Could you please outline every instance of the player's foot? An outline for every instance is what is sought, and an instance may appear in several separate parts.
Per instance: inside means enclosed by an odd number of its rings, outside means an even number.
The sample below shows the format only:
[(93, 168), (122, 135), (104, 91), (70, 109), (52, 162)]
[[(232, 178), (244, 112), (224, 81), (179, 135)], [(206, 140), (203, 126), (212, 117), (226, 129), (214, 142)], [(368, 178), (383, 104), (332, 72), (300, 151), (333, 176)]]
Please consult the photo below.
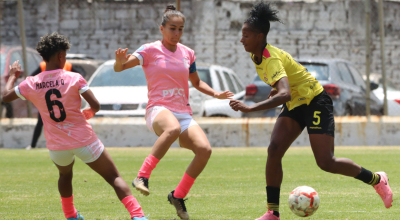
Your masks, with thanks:
[(268, 210), (264, 215), (257, 219), (255, 220), (280, 220), (280, 217), (278, 217), (274, 215), (272, 210)]
[(181, 198), (175, 198), (173, 195), (175, 190), (168, 194), (168, 201), (176, 208), (177, 212), (177, 214), (180, 218), (181, 219), (185, 219), (185, 220), (189, 219), (189, 217), (185, 204), (185, 200)]
[(33, 149), (32, 148), (31, 145), (29, 145), (24, 149), (29, 150)]
[(383, 201), (386, 208), (390, 208), (392, 205), (393, 200), (392, 198), (393, 194), (390, 187), (388, 182), (389, 180), (387, 175), (385, 172), (381, 171), (382, 172), (376, 172), (380, 177), (380, 182), (376, 185), (374, 187), (377, 193), (379, 194)]
[(138, 177), (134, 179), (132, 183), (133, 187), (134, 187), (144, 195), (147, 196), (150, 194), (148, 184), (148, 179), (144, 177)]
[(67, 219), (68, 220), (84, 220), (84, 217), (83, 216), (79, 214), (79, 210), (77, 213), (77, 217), (75, 218), (72, 217)]
[(149, 220), (145, 217), (135, 217), (131, 220)]

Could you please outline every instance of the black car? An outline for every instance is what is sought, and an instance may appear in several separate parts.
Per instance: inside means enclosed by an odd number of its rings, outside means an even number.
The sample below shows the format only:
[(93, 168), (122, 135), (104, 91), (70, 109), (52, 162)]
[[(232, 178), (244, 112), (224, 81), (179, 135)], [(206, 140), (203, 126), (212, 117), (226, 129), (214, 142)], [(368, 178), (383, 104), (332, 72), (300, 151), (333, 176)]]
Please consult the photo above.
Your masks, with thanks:
[[(312, 59), (299, 59), (298, 62), (302, 64), (320, 83), (328, 94), (332, 99), (334, 107), (334, 116), (357, 115), (366, 115), (366, 84), (362, 77), (354, 65), (347, 61), (339, 59)], [(244, 101), (247, 105), (250, 105), (267, 99), (271, 90), (270, 86), (266, 84), (256, 75), (254, 78), (252, 83), (246, 87), (246, 93)], [(376, 115), (383, 115), (383, 104), (371, 91), (370, 95), (370, 104), (371, 114)], [(279, 113), (279, 108), (256, 112), (244, 113), (242, 117), (276, 117)], [(372, 82), (370, 87), (372, 91), (378, 87), (378, 84)]]

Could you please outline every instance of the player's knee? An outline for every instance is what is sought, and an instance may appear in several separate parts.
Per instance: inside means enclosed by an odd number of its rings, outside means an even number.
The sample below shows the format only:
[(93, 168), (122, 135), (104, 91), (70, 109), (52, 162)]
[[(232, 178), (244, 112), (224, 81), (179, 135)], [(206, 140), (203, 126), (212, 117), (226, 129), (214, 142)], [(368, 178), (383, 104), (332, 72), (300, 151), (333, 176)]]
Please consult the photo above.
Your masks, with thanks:
[(278, 144), (274, 143), (276, 142), (271, 142), (268, 148), (268, 157), (271, 157), (276, 159), (284, 157), (283, 156), (283, 154), (280, 149), (281, 149)]
[(168, 129), (169, 130), (164, 131), (168, 134), (168, 136), (175, 138), (179, 137), (179, 136), (181, 132), (181, 129), (178, 125), (177, 127), (173, 127)]
[(211, 147), (209, 145), (205, 145), (205, 146), (200, 148), (198, 152), (203, 158), (205, 158), (209, 159), (211, 157), (212, 151)]
[(324, 171), (333, 173), (334, 161), (330, 160), (320, 160), (318, 161), (317, 162), (318, 167)]

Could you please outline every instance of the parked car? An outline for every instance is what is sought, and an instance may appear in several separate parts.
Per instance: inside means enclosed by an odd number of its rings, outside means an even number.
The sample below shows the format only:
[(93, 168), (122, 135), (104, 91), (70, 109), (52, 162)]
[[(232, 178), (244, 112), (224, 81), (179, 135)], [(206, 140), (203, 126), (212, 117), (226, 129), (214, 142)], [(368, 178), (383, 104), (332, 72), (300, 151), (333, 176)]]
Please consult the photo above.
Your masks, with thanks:
[[(30, 48), (26, 48), (27, 56), (27, 71), (24, 70), (24, 65), (22, 55), (22, 47), (18, 46), (11, 46), (1, 45), (0, 52), (0, 63), (1, 85), (1, 94), (8, 80), (9, 76), (9, 71), (8, 67), (14, 62), (18, 60), (21, 65), (22, 73), (16, 82), (14, 86), (18, 85), (20, 83), (24, 80), (24, 72), (26, 72), (27, 76), (34, 72), (38, 67), (39, 69), (39, 64), (42, 60), (41, 56), (34, 49)], [(27, 102), (20, 99), (18, 99), (10, 103), (2, 103), (0, 112), (2, 117), (13, 118), (19, 118), (28, 116), (27, 109)], [(32, 113), (32, 117), (37, 117), (38, 110), (31, 104)]]
[[(147, 93), (148, 93), (145, 75), (141, 66), (137, 66), (133, 68), (117, 73), (113, 71), (114, 60), (109, 60), (99, 67), (88, 82), (89, 86), (101, 104), (101, 110), (95, 116), (125, 117), (144, 116), (148, 100)], [(217, 91), (222, 91), (229, 90), (237, 94), (243, 90), (243, 85), (238, 79), (232, 70), (221, 66), (200, 64), (197, 69), (200, 79), (205, 82)], [(200, 116), (207, 115), (206, 111), (210, 111), (209, 116), (222, 116), (212, 109), (212, 102), (208, 104), (208, 100), (218, 100), (202, 93), (193, 87), (189, 80), (189, 102), (193, 112), (193, 116)], [(228, 107), (227, 113), (222, 113), (226, 116), (232, 115), (232, 111), (227, 103), (224, 107)], [(88, 106), (84, 100), (82, 102), (82, 108)]]
[(91, 79), (90, 78), (96, 70), (104, 61), (100, 60), (97, 60), (92, 57), (85, 54), (74, 54), (68, 53), (66, 57), (68, 62), (72, 64), (74, 71), (78, 72), (79, 73), (87, 80)]
[[(209, 64), (205, 64), (199, 63), (197, 67), (198, 74), (201, 80), (205, 82), (212, 88), (218, 92), (222, 92), (227, 90), (231, 91), (234, 95), (234, 99), (241, 99), (244, 95), (244, 86), (235, 72), (231, 69), (222, 66)], [(229, 104), (229, 100), (220, 100), (204, 94), (194, 88), (190, 85), (189, 95), (190, 93), (189, 101), (193, 111), (194, 116), (221, 117), (240, 117), (240, 113), (234, 111), (230, 108)]]
[[(333, 102), (335, 116), (352, 115), (366, 115), (366, 84), (362, 77), (353, 64), (347, 61), (339, 59), (299, 59), (298, 62), (304, 66), (320, 83), (331, 98)], [(252, 83), (246, 87), (245, 103), (250, 104), (266, 100), (272, 88), (266, 84), (256, 75)], [(383, 111), (383, 106), (381, 101), (377, 98), (375, 94), (371, 92), (370, 95), (370, 104), (371, 114), (378, 115), (382, 115)], [(243, 117), (258, 117), (279, 116), (279, 108), (276, 109), (243, 114)], [(372, 82), (370, 87), (372, 91), (377, 88), (377, 84)]]
[[(388, 109), (388, 116), (400, 116), (400, 90), (396, 88), (396, 86), (390, 80), (386, 80), (387, 101)], [(370, 80), (378, 84), (379, 86), (378, 88), (372, 91), (375, 95), (383, 104), (384, 100), (384, 94), (382, 81), (381, 76), (380, 74), (376, 74), (372, 73), (370, 76)]]
[[(97, 69), (88, 82), (89, 87), (95, 95), (100, 104), (100, 111), (96, 113), (96, 116), (121, 117), (137, 117), (145, 115), (145, 111), (148, 101), (147, 93), (148, 93), (145, 75), (141, 66), (137, 66), (117, 73), (113, 69), (115, 60), (108, 60)], [(83, 108), (87, 107), (87, 103), (83, 101), (82, 109)]]

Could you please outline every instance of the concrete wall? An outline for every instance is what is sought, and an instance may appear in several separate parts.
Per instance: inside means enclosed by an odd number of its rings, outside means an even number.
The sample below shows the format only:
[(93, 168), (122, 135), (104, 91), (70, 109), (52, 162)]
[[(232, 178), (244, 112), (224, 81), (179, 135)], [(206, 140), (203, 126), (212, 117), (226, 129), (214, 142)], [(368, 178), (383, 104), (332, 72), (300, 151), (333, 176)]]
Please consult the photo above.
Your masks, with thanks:
[[(206, 134), (212, 147), (240, 147), (247, 146), (251, 147), (268, 146), (275, 121), (275, 118), (252, 119), (202, 118), (196, 119)], [(400, 117), (372, 117), (369, 123), (365, 117), (344, 117), (342, 118), (336, 118), (335, 143), (338, 146), (366, 146), (389, 145), (400, 145)], [(125, 147), (152, 146), (156, 140), (156, 135), (148, 130), (144, 118), (94, 118), (89, 121), (98, 136), (106, 146), (113, 147)], [(23, 148), (30, 144), (36, 119), (2, 119), (0, 132), (0, 146), (6, 148)], [(296, 139), (292, 146), (309, 146), (309, 139), (306, 130)], [(45, 147), (45, 143), (44, 134), (39, 138), (38, 147)], [(172, 146), (177, 147), (176, 143)]]
[[(101, 59), (113, 59), (114, 51), (119, 47), (129, 47), (131, 52), (144, 43), (160, 39), (159, 24), (167, 1), (155, 0), (132, 3), (116, 2), (101, 2), (94, 0), (92, 4), (82, 0), (24, 0), (24, 11), (27, 41), (29, 46), (34, 47), (41, 36), (49, 32), (57, 31), (68, 36), (72, 43), (71, 53), (85, 53)], [(275, 1), (280, 16), (285, 24), (272, 23), (268, 42), (289, 52), (295, 57), (341, 58), (354, 62), (362, 73), (365, 69), (365, 25), (364, 2), (360, 0), (344, 1), (321, 0), (314, 1)], [(246, 85), (251, 81), (255, 73), (255, 68), (239, 41), (241, 36), (241, 26), (247, 15), (254, 1), (244, 0), (181, 0), (182, 12), (186, 15), (187, 20), (182, 42), (195, 50), (198, 62), (214, 63), (233, 68), (240, 76)], [(387, 74), (393, 82), (400, 84), (400, 32), (400, 2), (385, 1), (384, 15), (386, 32), (386, 56)], [(1, 27), (1, 34), (3, 44), (19, 44), (19, 34), (16, 1), (1, 1), (2, 12)], [(376, 1), (372, 1), (372, 42), (371, 71), (381, 73), (378, 17)]]

